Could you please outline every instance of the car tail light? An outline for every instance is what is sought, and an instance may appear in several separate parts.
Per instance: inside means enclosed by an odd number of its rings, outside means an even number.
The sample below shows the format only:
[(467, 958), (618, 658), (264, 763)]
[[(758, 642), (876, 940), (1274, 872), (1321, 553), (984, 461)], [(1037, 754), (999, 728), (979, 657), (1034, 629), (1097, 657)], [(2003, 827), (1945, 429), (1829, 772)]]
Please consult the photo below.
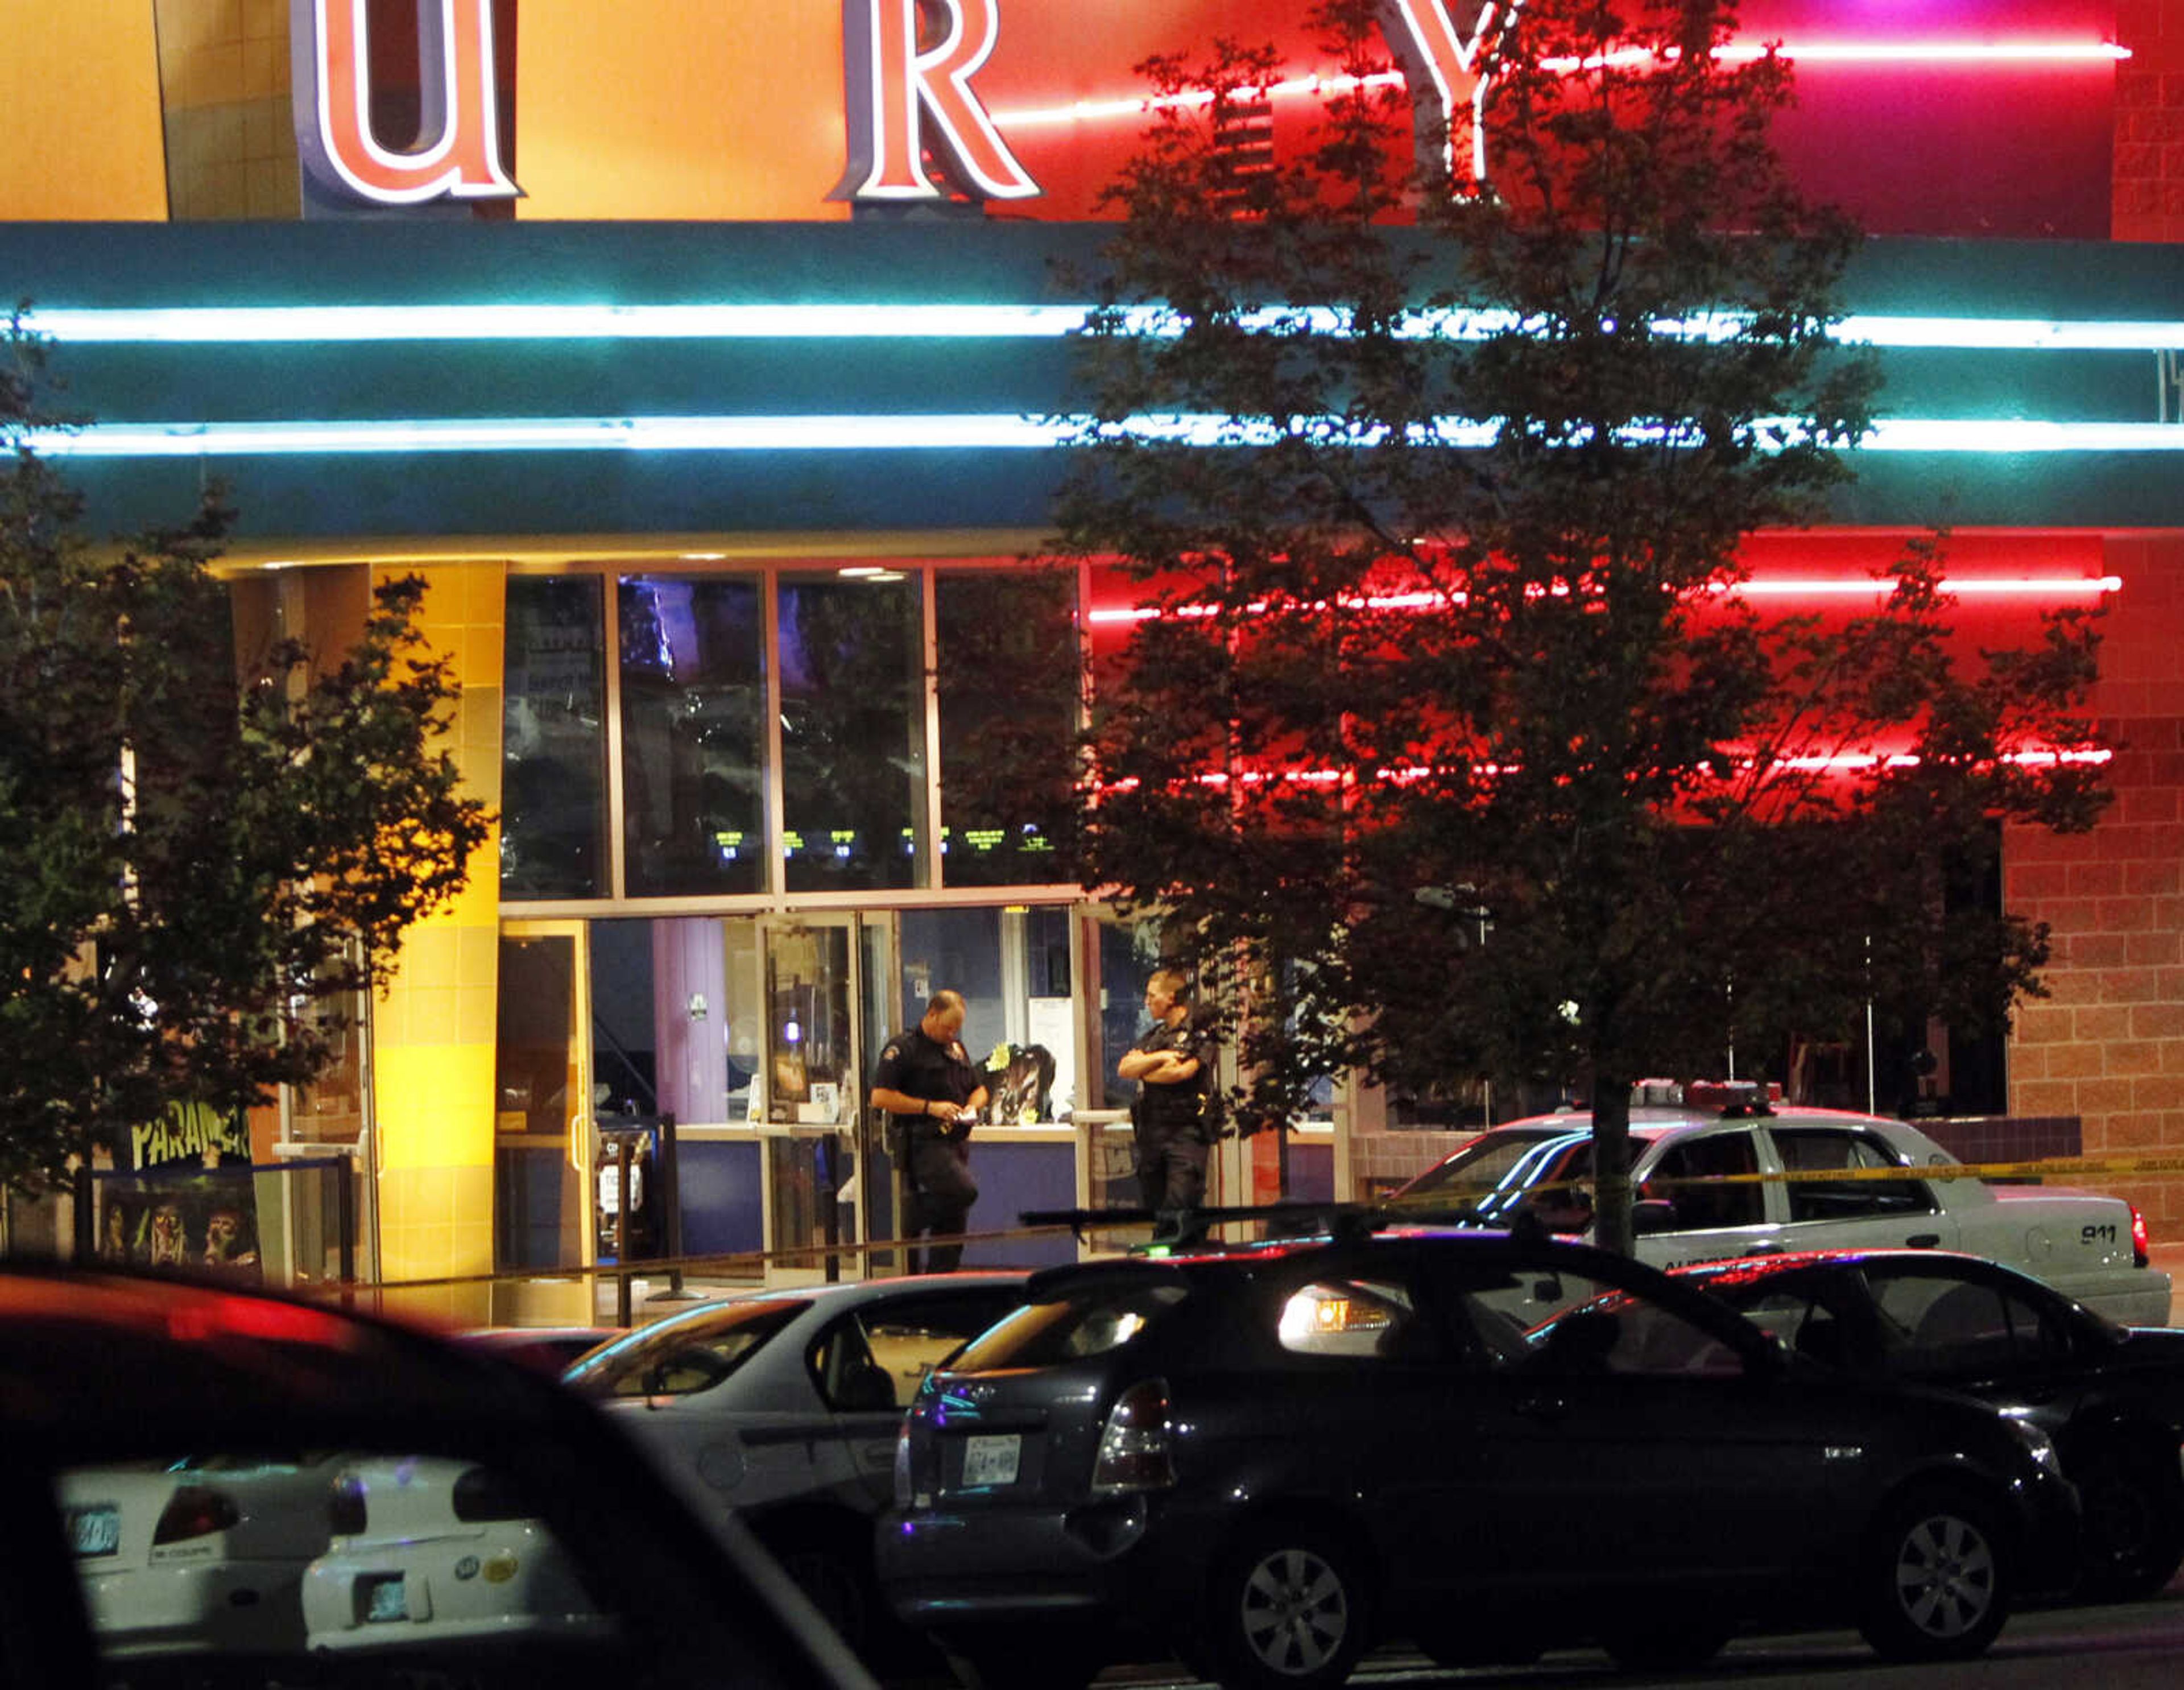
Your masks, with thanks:
[(357, 1536), (364, 1533), (367, 1526), (366, 1488), (362, 1480), (354, 1474), (342, 1474), (331, 1486), (328, 1506), (329, 1532), (335, 1536)]
[(242, 1514), (233, 1501), (223, 1493), (203, 1486), (183, 1486), (176, 1490), (157, 1522), (153, 1538), (153, 1547), (187, 1541), (230, 1529), (238, 1524)]
[(1109, 1413), (1101, 1436), (1090, 1486), (1095, 1494), (1108, 1495), (1163, 1488), (1174, 1484), (1168, 1389), (1164, 1379), (1141, 1380), (1124, 1392)]
[(2135, 1204), (2131, 1208), (2131, 1237), (2135, 1267), (2144, 1268), (2150, 1265), (2150, 1252), (2148, 1232), (2143, 1214)]

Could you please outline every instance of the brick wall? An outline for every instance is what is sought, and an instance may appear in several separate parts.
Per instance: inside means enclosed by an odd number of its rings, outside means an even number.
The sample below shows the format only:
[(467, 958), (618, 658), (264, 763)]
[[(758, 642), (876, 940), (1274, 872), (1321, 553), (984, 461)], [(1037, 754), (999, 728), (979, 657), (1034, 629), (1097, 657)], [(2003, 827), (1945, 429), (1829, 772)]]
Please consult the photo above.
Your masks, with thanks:
[(2184, 241), (2184, 7), (2173, 0), (2117, 0), (2116, 38), (2134, 54), (2116, 69), (2116, 117), (2112, 194), (2112, 234), (2119, 241)]
[[(2020, 1007), (2009, 1050), (2009, 1107), (2012, 1114), (2079, 1116), (2087, 1155), (2184, 1152), (2184, 535), (2109, 539), (2107, 566), (2124, 583), (2107, 620), (2095, 706), (2103, 730), (2120, 748), (2110, 773), (2117, 800), (2092, 834), (2068, 839), (2019, 828), (2004, 838), (2005, 897), (2008, 907), (2051, 923), (2055, 952), (2045, 978), (2051, 996)], [(2184, 1239), (2184, 1179), (2103, 1178), (2092, 1181), (2141, 1203), (2156, 1238)]]

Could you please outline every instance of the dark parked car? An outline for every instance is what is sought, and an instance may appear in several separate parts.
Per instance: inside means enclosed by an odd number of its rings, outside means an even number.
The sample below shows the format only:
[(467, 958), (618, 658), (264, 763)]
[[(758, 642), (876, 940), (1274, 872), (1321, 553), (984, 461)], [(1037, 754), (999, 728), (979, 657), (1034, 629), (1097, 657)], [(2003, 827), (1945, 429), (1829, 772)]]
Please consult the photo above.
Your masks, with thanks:
[(1928, 1251), (1827, 1252), (1702, 1264), (1678, 1270), (1798, 1350), (1869, 1377), (1914, 1381), (1968, 1392), (2038, 1425), (2050, 1434), (2084, 1503), (2085, 1595), (2135, 1598), (2165, 1586), (2184, 1560), (2184, 1331), (2121, 1327), (2025, 1274), (1981, 1258)]
[(876, 1539), (882, 1587), (905, 1620), (928, 1627), (987, 1684), (1079, 1684), (1105, 1662), (1176, 1654), (1225, 1686), (1313, 1690), (1341, 1682), (1369, 1644), (1404, 1636), (1450, 1665), (1515, 1659), (1594, 1638), (1629, 1665), (1692, 1665), (1737, 1629), (1849, 1619), (1892, 1658), (1969, 1656), (1992, 1639), (2020, 1593), (2062, 1587), (2075, 1575), (2076, 1501), (2044, 1432), (1956, 1395), (1857, 1379), (1798, 1358), (1716, 1301), (1630, 1260), (1548, 1237), (1479, 1232), (1388, 1235), (1049, 1269), (1030, 1280), (1027, 1303), (924, 1383), (906, 1419), (895, 1465), (895, 1502)]
[[(554, 1687), (870, 1687), (871, 1679), (766, 1553), (732, 1525), (705, 1521), (684, 1508), (641, 1454), (589, 1406), (549, 1380), (424, 1332), (315, 1305), (209, 1284), (9, 1267), (0, 1270), (0, 1498), (10, 1570), (0, 1585), (0, 1684), (29, 1686), (270, 1687), (461, 1685), (468, 1690), (554, 1690)], [(411, 1565), (328, 1574), (325, 1542), (413, 1521), (427, 1492), (465, 1542), (427, 1576), (428, 1544), (411, 1537)]]

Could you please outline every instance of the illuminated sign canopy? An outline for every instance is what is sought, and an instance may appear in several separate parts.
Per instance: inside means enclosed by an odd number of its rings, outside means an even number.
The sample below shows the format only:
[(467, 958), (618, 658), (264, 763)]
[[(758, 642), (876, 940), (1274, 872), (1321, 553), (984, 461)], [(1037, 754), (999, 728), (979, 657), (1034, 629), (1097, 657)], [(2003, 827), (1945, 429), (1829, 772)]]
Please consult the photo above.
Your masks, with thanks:
[[(994, 114), (973, 84), (1002, 37), (1001, 0), (841, 0), (846, 168), (827, 198), (870, 206), (1034, 198), (1046, 192), (1012, 151), (1004, 131), (1147, 112), (1156, 103), (1140, 97)], [(512, 199), (522, 193), (502, 159), (492, 0), (417, 0), (419, 132), (414, 146), (391, 149), (373, 131), (368, 0), (290, 0), (294, 127), (304, 180), (319, 203), (365, 209), (412, 209), (436, 203)], [(1496, 51), (1522, 21), (1521, 0), (1377, 0), (1380, 27), (1414, 105), (1421, 154), (1458, 182), (1487, 176), (1484, 115)], [(2129, 54), (2109, 42), (1905, 42), (1836, 41), (1780, 44), (1786, 58), (1840, 64), (2109, 64)], [(1266, 94), (1329, 92), (1341, 79), (1286, 78)], [(1724, 60), (1747, 60), (1765, 48), (1734, 42), (1716, 50)], [(1645, 62), (1651, 55), (1609, 53), (1609, 62)]]

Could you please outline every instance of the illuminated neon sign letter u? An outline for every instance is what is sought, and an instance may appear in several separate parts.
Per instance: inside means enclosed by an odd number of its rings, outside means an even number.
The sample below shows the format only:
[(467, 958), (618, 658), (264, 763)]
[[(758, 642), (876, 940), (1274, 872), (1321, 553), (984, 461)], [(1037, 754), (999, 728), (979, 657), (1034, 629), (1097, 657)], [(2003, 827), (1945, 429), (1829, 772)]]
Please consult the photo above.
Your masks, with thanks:
[(371, 131), (367, 0), (290, 0), (294, 122), (303, 169), (314, 185), (333, 196), (393, 208), (443, 199), (514, 198), (521, 193), (499, 159), (492, 0), (418, 0), (421, 125), (417, 148), (404, 153), (382, 146)]

